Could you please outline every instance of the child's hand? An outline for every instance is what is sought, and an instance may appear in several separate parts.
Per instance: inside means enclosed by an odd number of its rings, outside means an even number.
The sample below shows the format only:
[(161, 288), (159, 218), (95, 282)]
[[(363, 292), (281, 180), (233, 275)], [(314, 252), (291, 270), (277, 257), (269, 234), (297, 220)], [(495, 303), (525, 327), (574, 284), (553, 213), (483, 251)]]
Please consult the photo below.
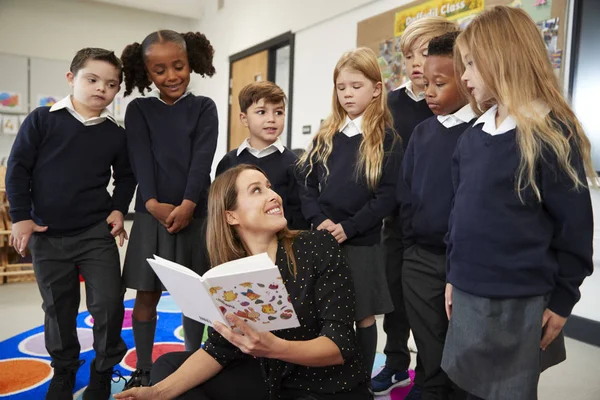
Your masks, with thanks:
[(453, 286), (449, 283), (446, 284), (445, 295), (445, 307), (448, 320), (450, 320), (452, 312), (452, 294)]
[(113, 395), (114, 398), (120, 400), (155, 400), (161, 397), (157, 390), (155, 386), (149, 387), (136, 387)]
[(189, 200), (184, 200), (180, 206), (174, 208), (167, 218), (166, 221), (168, 228), (169, 233), (173, 234), (180, 231), (189, 225), (192, 219), (196, 204)]
[(542, 325), (543, 331), (543, 336), (541, 342), (541, 349), (546, 350), (547, 346), (551, 344), (553, 340), (557, 337), (563, 328), (567, 320), (567, 319), (555, 313), (549, 309), (544, 310)]
[(329, 226), (335, 225), (334, 222), (329, 219), (327, 219), (321, 223), (316, 229), (319, 230), (327, 230)]
[(124, 241), (128, 239), (128, 235), (124, 228), (124, 217), (122, 213), (117, 210), (113, 210), (106, 220), (109, 226), (111, 226), (111, 234), (115, 237), (119, 236), (119, 244), (121, 248), (124, 244)]
[(19, 254), (24, 257), (26, 254), (26, 249), (31, 236), (35, 232), (44, 232), (49, 228), (46, 226), (43, 227), (38, 225), (32, 220), (23, 220), (12, 225), (12, 230), (11, 234), (9, 238), (9, 245), (14, 247)]
[(228, 321), (235, 325), (236, 330), (242, 331), (240, 333), (236, 332), (230, 328), (219, 322), (214, 322), (214, 329), (232, 344), (239, 348), (243, 353), (251, 355), (255, 357), (278, 358), (285, 352), (285, 340), (281, 339), (270, 332), (257, 332), (249, 326), (240, 318), (229, 312), (225, 316)]
[(339, 224), (333, 224), (326, 228), (334, 237), (338, 242), (340, 244), (347, 240), (347, 237), (341, 224), (337, 223)]
[(171, 204), (165, 203), (160, 203), (155, 199), (151, 199), (146, 202), (146, 208), (151, 215), (161, 223), (164, 227), (168, 229), (170, 228), (170, 224), (167, 224), (167, 219), (172, 212), (175, 208), (175, 206)]

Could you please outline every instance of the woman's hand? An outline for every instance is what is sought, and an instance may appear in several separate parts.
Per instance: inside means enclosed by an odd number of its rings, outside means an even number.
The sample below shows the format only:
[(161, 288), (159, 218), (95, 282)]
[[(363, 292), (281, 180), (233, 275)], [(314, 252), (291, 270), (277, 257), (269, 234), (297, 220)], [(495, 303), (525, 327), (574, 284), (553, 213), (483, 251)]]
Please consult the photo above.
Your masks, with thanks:
[(118, 400), (154, 400), (161, 399), (161, 396), (159, 392), (156, 387), (150, 386), (152, 387), (139, 387), (133, 388), (117, 394), (114, 394), (113, 397)]
[(448, 320), (450, 320), (452, 312), (452, 296), (453, 286), (449, 283), (446, 284), (445, 295), (445, 307)]
[(213, 323), (215, 330), (231, 343), (240, 349), (243, 353), (251, 355), (255, 357), (276, 358), (281, 358), (285, 351), (286, 345), (286, 341), (276, 336), (270, 332), (257, 332), (248, 325), (240, 318), (228, 312), (225, 316), (227, 320), (235, 326), (241, 333), (236, 332), (223, 324), (218, 322)]

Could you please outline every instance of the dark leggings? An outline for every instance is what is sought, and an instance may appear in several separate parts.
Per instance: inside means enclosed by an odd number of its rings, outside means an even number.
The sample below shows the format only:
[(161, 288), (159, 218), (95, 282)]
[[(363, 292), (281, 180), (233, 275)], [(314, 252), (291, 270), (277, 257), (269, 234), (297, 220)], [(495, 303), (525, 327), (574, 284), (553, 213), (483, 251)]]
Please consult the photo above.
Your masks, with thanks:
[[(264, 400), (269, 398), (267, 386), (263, 378), (259, 361), (255, 359), (249, 358), (248, 359), (231, 363), (211, 379), (179, 396), (177, 399), (188, 400), (238, 400), (242, 398), (246, 400)], [(151, 379), (153, 383), (157, 383), (175, 372), (193, 353), (189, 352), (173, 352), (161, 356), (153, 365), (151, 373)]]

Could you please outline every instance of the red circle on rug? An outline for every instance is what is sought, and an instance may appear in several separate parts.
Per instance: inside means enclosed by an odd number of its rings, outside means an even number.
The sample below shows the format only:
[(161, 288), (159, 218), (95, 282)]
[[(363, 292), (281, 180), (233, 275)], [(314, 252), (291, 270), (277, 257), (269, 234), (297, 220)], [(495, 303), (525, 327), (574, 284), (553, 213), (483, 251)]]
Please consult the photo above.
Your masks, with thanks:
[[(183, 343), (179, 342), (162, 342), (160, 343), (155, 343), (153, 347), (152, 358), (153, 363), (157, 359), (164, 354), (172, 352), (176, 352), (185, 351), (185, 347)], [(134, 348), (127, 352), (121, 363), (122, 367), (132, 371), (136, 370), (137, 356), (136, 349)]]
[(4, 377), (0, 381), (0, 396), (16, 394), (23, 391), (31, 389), (42, 384), (50, 379), (53, 372), (49, 362), (44, 360), (24, 358), (16, 358), (14, 359), (0, 360), (0, 376)]

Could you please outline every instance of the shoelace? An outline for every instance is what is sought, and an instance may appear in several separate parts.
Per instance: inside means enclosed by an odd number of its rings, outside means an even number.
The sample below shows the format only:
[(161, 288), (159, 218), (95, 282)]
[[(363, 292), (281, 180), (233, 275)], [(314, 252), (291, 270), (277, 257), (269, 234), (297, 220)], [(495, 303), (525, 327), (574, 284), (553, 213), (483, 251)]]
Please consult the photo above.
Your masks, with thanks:
[[(113, 383), (117, 383), (121, 381), (122, 380), (126, 382), (124, 383), (127, 383), (127, 379), (124, 377), (123, 376), (120, 370), (114, 370), (113, 372), (112, 370), (111, 379)], [(114, 375), (116, 375), (116, 381), (112, 376)]]

